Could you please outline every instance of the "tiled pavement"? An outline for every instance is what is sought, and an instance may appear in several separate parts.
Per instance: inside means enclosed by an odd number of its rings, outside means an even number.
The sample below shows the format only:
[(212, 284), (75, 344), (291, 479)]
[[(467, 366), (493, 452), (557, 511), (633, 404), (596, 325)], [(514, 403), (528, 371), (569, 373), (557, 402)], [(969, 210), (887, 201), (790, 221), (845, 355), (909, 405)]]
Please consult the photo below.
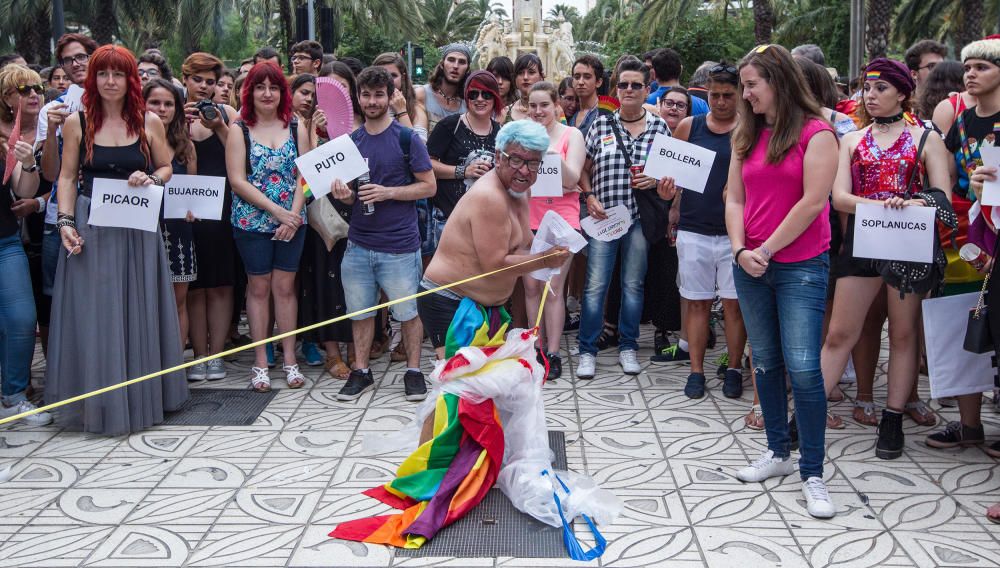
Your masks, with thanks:
[[(330, 540), (326, 535), (339, 521), (381, 513), (388, 509), (358, 493), (389, 478), (403, 454), (361, 456), (361, 440), (367, 433), (395, 431), (408, 422), (414, 406), (402, 397), (402, 367), (384, 357), (374, 365), (379, 387), (352, 404), (335, 401), (341, 383), (310, 369), (308, 387), (297, 391), (282, 389), (256, 423), (247, 427), (162, 426), (126, 437), (105, 438), (20, 425), (0, 428), (0, 470), (11, 465), (12, 479), (0, 485), (0, 566), (338, 566), (572, 566), (573, 561), (508, 558), (404, 558), (385, 547)], [(721, 397), (719, 381), (711, 380), (708, 397), (694, 402), (682, 395), (686, 365), (646, 365), (637, 379), (621, 375), (614, 352), (600, 355), (597, 379), (579, 383), (570, 378), (576, 362), (565, 364), (565, 378), (545, 387), (549, 428), (565, 431), (570, 468), (588, 473), (623, 499), (627, 509), (614, 525), (603, 529), (610, 543), (599, 566), (999, 566), (998, 527), (982, 516), (987, 505), (1000, 500), (1000, 480), (995, 461), (978, 448), (939, 452), (923, 446), (922, 437), (931, 430), (906, 421), (907, 451), (901, 459), (889, 462), (874, 458), (874, 430), (846, 419), (847, 429), (828, 432), (827, 479), (839, 516), (827, 522), (806, 516), (796, 476), (747, 486), (734, 479), (734, 471), (763, 448), (763, 435), (743, 428), (752, 392), (735, 401)], [(250, 360), (245, 354), (229, 364), (230, 378), (209, 386), (244, 388)], [(985, 410), (987, 435), (1000, 433), (1000, 416)], [(933, 404), (941, 419), (955, 419), (958, 411)], [(878, 378), (876, 398), (884, 401), (885, 375)], [(850, 401), (833, 409), (846, 418)], [(643, 345), (652, 344), (647, 328)]]

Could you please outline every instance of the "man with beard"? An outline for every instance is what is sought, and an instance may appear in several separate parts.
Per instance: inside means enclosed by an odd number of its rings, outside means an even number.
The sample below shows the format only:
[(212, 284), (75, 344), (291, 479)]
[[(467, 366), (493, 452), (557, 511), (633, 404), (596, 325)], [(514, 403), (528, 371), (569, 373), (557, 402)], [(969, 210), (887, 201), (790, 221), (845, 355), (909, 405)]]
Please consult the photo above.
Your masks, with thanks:
[(570, 252), (564, 247), (554, 247), (542, 253), (533, 254), (529, 252), (533, 235), (530, 228), (529, 217), (528, 190), (536, 181), (540, 164), (550, 142), (544, 127), (532, 121), (523, 120), (507, 123), (496, 136), (495, 167), (480, 178), (456, 205), (443, 232), (437, 252), (428, 266), (420, 286), (422, 291), (528, 261), (539, 260), (520, 267), (421, 297), (417, 301), (420, 313), (439, 359), (443, 358), (447, 332), (461, 301), (467, 297), (486, 309), (501, 306), (507, 302), (519, 277), (540, 268), (557, 268), (565, 262)]
[[(353, 206), (347, 249), (341, 266), (347, 311), (354, 312), (377, 305), (381, 289), (391, 301), (415, 294), (421, 277), (422, 267), (415, 201), (435, 195), (436, 186), (431, 163), (423, 141), (393, 119), (388, 110), (394, 87), (393, 79), (383, 67), (368, 67), (356, 78), (365, 124), (350, 135), (369, 164), (369, 181), (359, 180), (353, 191), (339, 179), (332, 184), (333, 197)], [(423, 329), (414, 299), (391, 306), (394, 318), (401, 323), (403, 340), (407, 356), (407, 370), (403, 378), (406, 400), (417, 401), (426, 398), (426, 385), (419, 367)], [(354, 317), (352, 326), (356, 359), (356, 367), (337, 396), (338, 400), (355, 400), (375, 384), (368, 364), (375, 328), (373, 311)]]
[(417, 102), (424, 107), (427, 117), (426, 131), (431, 133), (439, 121), (448, 116), (466, 112), (466, 106), (463, 97), (462, 88), (470, 72), (471, 52), (467, 46), (457, 43), (442, 47), (442, 58), (430, 76), (428, 83), (415, 91)]

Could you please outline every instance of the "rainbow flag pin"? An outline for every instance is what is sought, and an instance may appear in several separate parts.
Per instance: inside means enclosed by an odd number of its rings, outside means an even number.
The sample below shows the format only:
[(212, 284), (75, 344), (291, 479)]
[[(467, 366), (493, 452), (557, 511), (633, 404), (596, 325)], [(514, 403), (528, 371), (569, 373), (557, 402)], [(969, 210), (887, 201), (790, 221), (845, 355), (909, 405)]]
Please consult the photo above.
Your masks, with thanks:
[(879, 71), (870, 71), (866, 73), (866, 80), (876, 80), (880, 78), (881, 72)]

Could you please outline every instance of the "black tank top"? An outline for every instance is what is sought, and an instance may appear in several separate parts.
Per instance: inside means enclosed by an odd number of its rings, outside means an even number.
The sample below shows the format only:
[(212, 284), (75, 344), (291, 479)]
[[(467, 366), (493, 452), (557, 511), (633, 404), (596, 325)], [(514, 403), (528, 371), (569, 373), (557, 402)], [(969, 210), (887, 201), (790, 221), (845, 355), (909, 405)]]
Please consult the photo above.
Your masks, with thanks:
[[(193, 141), (197, 162), (198, 175), (226, 177), (222, 216), (221, 219), (228, 223), (231, 214), (232, 194), (227, 176), (225, 147), (219, 136), (214, 133), (202, 141)], [(219, 112), (226, 116), (224, 110), (220, 108)]]
[[(135, 171), (151, 172), (149, 163), (142, 152), (139, 139), (127, 146), (102, 146), (94, 143), (92, 160), (88, 163), (84, 162), (86, 155), (86, 146), (81, 138), (79, 162), (81, 166), (82, 182), (80, 190), (81, 195), (91, 197), (94, 178), (100, 178), (126, 180)], [(86, 132), (86, 124), (84, 115), (80, 111), (81, 132)]]
[(681, 202), (679, 226), (680, 230), (711, 236), (723, 236), (727, 234), (725, 222), (725, 204), (722, 197), (727, 181), (731, 152), (730, 133), (718, 134), (708, 128), (706, 115), (693, 116), (688, 142), (715, 151), (716, 154), (704, 193), (685, 191)]
[[(0, 187), (0, 238), (7, 238), (17, 233), (19, 228), (17, 218), (11, 210), (11, 207), (15, 198), (11, 195), (11, 185), (9, 181)], [(5, 172), (5, 160), (0, 160), (0, 180)]]

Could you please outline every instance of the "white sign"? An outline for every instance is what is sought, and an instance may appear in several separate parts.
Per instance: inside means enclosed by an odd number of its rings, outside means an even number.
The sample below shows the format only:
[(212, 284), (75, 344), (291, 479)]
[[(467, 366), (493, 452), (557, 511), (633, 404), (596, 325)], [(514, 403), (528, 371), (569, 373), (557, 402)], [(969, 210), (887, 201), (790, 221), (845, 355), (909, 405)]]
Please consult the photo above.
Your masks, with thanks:
[(221, 220), (226, 178), (224, 177), (174, 174), (166, 184), (163, 204), (165, 219), (185, 219), (189, 210), (196, 219), (208, 220)]
[[(544, 215), (532, 242), (530, 253), (535, 254), (544, 252), (555, 246), (564, 246), (573, 254), (577, 253), (587, 245), (586, 239), (555, 211), (549, 210)], [(528, 273), (532, 278), (542, 281), (547, 281), (560, 273), (560, 268), (544, 268)], [(558, 290), (553, 292), (558, 294)]]
[[(982, 204), (989, 206), (1000, 206), (1000, 175), (996, 181), (985, 181), (983, 186), (982, 197)], [(1000, 169), (1000, 147), (984, 144), (979, 149), (980, 155), (985, 166), (991, 166)]]
[(631, 215), (627, 206), (623, 205), (616, 205), (605, 210), (608, 219), (598, 220), (591, 216), (589, 216), (581, 220), (581, 227), (591, 237), (604, 242), (609, 242), (624, 236), (631, 226)]
[(854, 233), (854, 248), (853, 253), (855, 257), (925, 263), (933, 262), (933, 242), (937, 237), (935, 223), (936, 208), (930, 207), (908, 206), (901, 209), (892, 209), (879, 204), (863, 203), (856, 206)]
[(349, 135), (345, 134), (320, 146), (295, 160), (296, 165), (300, 173), (309, 185), (312, 195), (318, 199), (330, 193), (332, 183), (336, 178), (347, 183), (369, 171), (365, 160)]
[(545, 154), (545, 156), (539, 168), (537, 179), (535, 183), (531, 188), (531, 197), (561, 197), (564, 195), (563, 191), (561, 165), (562, 160), (560, 154), (556, 153)]
[(93, 182), (93, 189), (89, 219), (89, 224), (93, 226), (128, 228), (154, 232), (158, 227), (160, 207), (163, 195), (163, 187), (154, 185), (146, 186), (129, 186), (125, 180), (118, 180), (95, 178)]
[(923, 329), (925, 334), (931, 398), (939, 398), (992, 391), (994, 371), (991, 359), (993, 353), (975, 354), (963, 349), (968, 319), (966, 314), (976, 306), (979, 298), (979, 292), (922, 300)]
[(644, 169), (643, 174), (658, 180), (664, 177), (672, 177), (678, 187), (703, 194), (716, 156), (716, 152), (672, 137), (667, 134), (661, 133), (654, 138)]

